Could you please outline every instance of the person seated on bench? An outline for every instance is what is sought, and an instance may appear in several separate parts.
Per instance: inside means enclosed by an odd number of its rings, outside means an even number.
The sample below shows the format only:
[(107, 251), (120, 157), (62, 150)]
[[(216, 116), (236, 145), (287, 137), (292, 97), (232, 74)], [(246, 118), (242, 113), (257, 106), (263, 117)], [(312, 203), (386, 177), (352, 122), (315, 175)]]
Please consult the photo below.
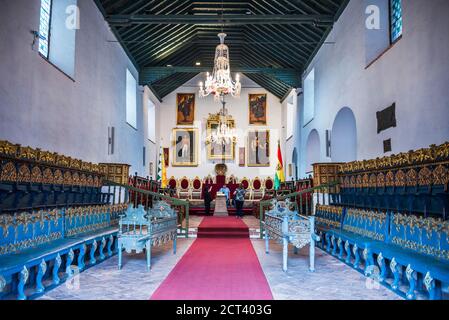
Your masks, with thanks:
[(225, 194), (226, 198), (226, 202), (228, 207), (230, 206), (230, 190), (226, 184), (219, 190), (219, 193), (221, 193)]

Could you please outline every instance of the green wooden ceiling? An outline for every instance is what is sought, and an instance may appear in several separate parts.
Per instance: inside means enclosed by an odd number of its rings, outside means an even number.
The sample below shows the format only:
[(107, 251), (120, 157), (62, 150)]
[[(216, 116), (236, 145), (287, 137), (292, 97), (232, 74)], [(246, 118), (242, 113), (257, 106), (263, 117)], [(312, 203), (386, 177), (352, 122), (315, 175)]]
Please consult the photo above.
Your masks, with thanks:
[(202, 72), (212, 70), (215, 48), (219, 41), (217, 34), (223, 30), (227, 34), (226, 43), (230, 46), (231, 72), (240, 72), (281, 99), (287, 95), (292, 88), (301, 87), (301, 75), (322, 44), (349, 0), (219, 0), (215, 1), (193, 0), (94, 0), (119, 41), (140, 73), (140, 84), (149, 86), (160, 100), (181, 85)]

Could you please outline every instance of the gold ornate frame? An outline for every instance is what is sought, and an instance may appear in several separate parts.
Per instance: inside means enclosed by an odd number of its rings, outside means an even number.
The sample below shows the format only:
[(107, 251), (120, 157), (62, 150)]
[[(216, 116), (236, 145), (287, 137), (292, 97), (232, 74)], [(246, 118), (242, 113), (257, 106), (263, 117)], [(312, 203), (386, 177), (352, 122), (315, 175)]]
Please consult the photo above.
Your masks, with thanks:
[[(248, 131), (248, 134), (246, 139), (247, 141), (246, 152), (246, 156), (247, 166), (250, 167), (270, 167), (271, 165), (271, 161), (270, 157), (271, 155), (271, 151), (270, 130), (268, 129), (258, 129), (260, 130), (255, 129), (257, 130), (252, 130)], [(250, 163), (250, 159), (249, 155), (250, 149), (250, 140), (249, 142), (250, 137), (250, 133), (255, 133), (258, 132), (265, 132), (267, 135), (268, 148), (268, 152), (270, 155), (268, 164), (254, 164)]]
[[(206, 140), (208, 160), (235, 160), (235, 149), (237, 140), (235, 136), (233, 139), (232, 146), (231, 155), (212, 155), (212, 146), (211, 142), (212, 128), (213, 125), (219, 125), (220, 121), (220, 117), (219, 113), (217, 114), (209, 114), (209, 117), (207, 121), (207, 136)], [(226, 118), (227, 125), (231, 128), (235, 128), (235, 122), (232, 116), (227, 115)]]
[[(177, 167), (194, 167), (198, 166), (198, 160), (199, 156), (198, 155), (199, 129), (195, 128), (174, 128), (172, 132), (172, 143), (173, 155), (172, 166)], [(179, 131), (193, 132), (194, 140), (194, 162), (178, 162), (176, 161), (177, 157), (176, 152), (176, 133)]]

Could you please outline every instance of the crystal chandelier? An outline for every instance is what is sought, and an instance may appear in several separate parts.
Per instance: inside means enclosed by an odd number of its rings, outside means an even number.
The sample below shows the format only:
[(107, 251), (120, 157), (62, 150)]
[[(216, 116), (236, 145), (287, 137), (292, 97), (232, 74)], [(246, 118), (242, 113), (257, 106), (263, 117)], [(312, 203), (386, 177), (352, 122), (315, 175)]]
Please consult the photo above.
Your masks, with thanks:
[(224, 99), (224, 95), (221, 95), (221, 101), (223, 106), (221, 111), (218, 113), (219, 119), (219, 123), (216, 131), (212, 131), (210, 138), (210, 142), (214, 144), (222, 145), (224, 150), (226, 145), (230, 145), (235, 139), (235, 134), (234, 129), (228, 125), (228, 113), (225, 107), (226, 103)]
[(217, 46), (215, 55), (214, 68), (211, 76), (208, 72), (204, 86), (201, 81), (199, 95), (202, 98), (214, 94), (216, 102), (220, 99), (220, 96), (224, 96), (230, 94), (235, 97), (240, 97), (241, 85), (238, 74), (236, 77), (236, 81), (234, 82), (231, 76), (230, 67), (229, 50), (228, 46), (224, 44), (225, 37), (227, 36), (224, 32), (217, 35), (220, 39), (220, 44)]

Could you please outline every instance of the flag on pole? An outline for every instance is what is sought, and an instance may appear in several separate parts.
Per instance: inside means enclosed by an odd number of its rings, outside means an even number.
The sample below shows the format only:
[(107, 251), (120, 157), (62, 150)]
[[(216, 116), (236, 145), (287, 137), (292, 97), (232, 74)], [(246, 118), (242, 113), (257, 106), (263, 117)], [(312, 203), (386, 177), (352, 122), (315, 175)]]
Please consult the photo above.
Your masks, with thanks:
[(157, 181), (160, 181), (161, 183), (161, 188), (166, 188), (167, 186), (166, 168), (165, 165), (165, 155), (162, 146), (160, 146), (160, 153), (158, 167)]
[(277, 155), (278, 159), (278, 163), (276, 168), (275, 181), (275, 190), (279, 190), (281, 186), (281, 183), (285, 182), (284, 170), (283, 163), (282, 155), (281, 150), (280, 143), (278, 140), (278, 151)]

